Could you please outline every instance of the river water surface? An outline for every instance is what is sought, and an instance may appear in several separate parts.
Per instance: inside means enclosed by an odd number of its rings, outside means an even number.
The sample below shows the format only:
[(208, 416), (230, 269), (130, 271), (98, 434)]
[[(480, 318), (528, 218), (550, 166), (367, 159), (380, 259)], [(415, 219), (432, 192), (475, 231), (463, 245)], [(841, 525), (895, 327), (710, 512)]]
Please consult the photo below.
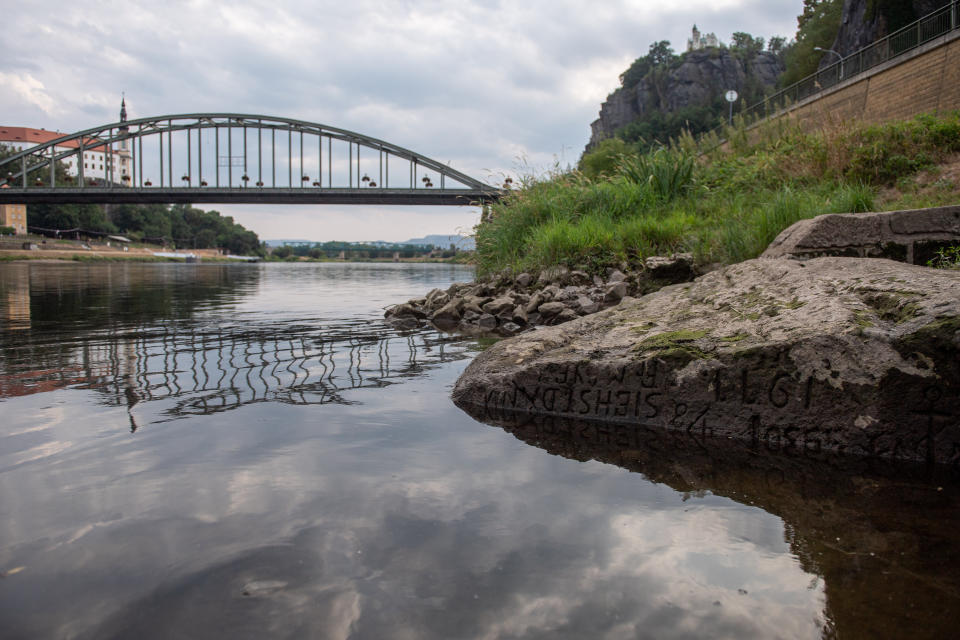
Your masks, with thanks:
[(957, 486), (937, 470), (878, 471), (867, 465), (772, 457), (748, 449), (543, 420), (478, 422), (455, 407), (449, 397), (453, 382), (486, 343), (430, 330), (397, 331), (382, 323), (382, 307), (473, 277), (465, 266), (397, 264), (288, 264), (242, 265), (0, 263), (0, 638), (772, 638), (949, 637), (960, 617)]

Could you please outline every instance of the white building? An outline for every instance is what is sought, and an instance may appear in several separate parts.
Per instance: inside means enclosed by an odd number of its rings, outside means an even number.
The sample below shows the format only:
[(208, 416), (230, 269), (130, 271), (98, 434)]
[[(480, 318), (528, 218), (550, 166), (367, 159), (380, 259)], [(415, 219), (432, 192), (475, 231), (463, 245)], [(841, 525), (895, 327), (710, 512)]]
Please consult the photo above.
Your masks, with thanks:
[[(130, 184), (132, 161), (128, 141), (124, 140), (117, 146), (113, 146), (112, 153), (108, 153), (105, 145), (96, 138), (84, 139), (83, 166), (83, 175), (88, 180), (105, 180), (109, 173), (114, 184)], [(23, 127), (0, 126), (0, 144), (17, 152), (54, 140), (64, 135), (59, 132)], [(74, 154), (63, 161), (69, 175), (75, 178), (79, 176), (78, 158)], [(55, 147), (57, 153), (79, 148), (79, 140), (71, 140)], [(126, 122), (125, 100), (121, 101), (120, 122)]]
[(715, 33), (701, 34), (696, 25), (694, 25), (692, 29), (692, 37), (688, 41), (687, 51), (697, 50), (709, 47), (719, 47), (719, 41)]

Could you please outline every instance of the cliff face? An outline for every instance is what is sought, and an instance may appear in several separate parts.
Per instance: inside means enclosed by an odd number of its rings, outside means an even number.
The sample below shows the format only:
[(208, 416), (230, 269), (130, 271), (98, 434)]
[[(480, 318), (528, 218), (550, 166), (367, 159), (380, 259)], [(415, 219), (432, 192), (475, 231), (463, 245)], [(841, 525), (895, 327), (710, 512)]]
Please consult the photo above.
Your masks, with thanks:
[(714, 101), (726, 91), (733, 88), (743, 95), (748, 85), (772, 88), (783, 69), (781, 59), (769, 52), (757, 52), (744, 56), (725, 49), (712, 48), (688, 52), (678, 66), (646, 78), (634, 87), (616, 89), (602, 105), (598, 119), (591, 123), (592, 134), (588, 148), (601, 140), (611, 137), (615, 131), (653, 110), (673, 113), (686, 107), (706, 105)]
[[(836, 40), (830, 48), (846, 56), (864, 47), (913, 21), (930, 13), (948, 4), (950, 0), (890, 0), (883, 2), (876, 0), (845, 0), (842, 12), (841, 23)], [(836, 61), (835, 56), (824, 56), (820, 66), (824, 67)]]

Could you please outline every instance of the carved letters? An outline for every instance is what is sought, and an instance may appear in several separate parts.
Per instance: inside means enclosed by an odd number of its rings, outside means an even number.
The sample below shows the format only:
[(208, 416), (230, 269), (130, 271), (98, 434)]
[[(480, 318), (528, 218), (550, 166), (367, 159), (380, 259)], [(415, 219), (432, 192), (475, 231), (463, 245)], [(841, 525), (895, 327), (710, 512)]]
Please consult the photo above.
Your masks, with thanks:
[[(848, 414), (861, 401), (855, 389), (840, 391), (819, 380), (788, 371), (781, 357), (772, 357), (751, 366), (706, 368), (694, 380), (674, 380), (668, 365), (656, 359), (616, 366), (592, 361), (573, 364), (553, 364), (516, 376), (507, 388), (488, 389), (483, 402), (488, 408), (572, 417), (587, 420), (684, 431), (691, 434), (737, 437), (774, 450), (788, 449), (817, 454), (823, 451), (843, 451), (871, 456), (898, 457), (941, 462), (960, 463), (960, 426), (956, 402), (945, 403), (941, 389), (935, 386), (925, 387), (915, 409), (907, 409), (919, 417), (916, 429), (876, 431), (868, 425), (851, 429), (849, 425), (829, 426), (829, 420), (838, 402), (845, 402)], [(590, 438), (607, 438), (605, 429), (591, 426)]]

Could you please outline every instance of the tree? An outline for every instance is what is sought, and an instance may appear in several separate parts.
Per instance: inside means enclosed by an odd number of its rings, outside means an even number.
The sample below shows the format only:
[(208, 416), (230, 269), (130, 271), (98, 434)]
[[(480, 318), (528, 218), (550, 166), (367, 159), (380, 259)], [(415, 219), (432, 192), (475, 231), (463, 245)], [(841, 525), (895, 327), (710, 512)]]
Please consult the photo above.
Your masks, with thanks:
[[(49, 167), (33, 168), (40, 166), (43, 160), (30, 154), (26, 157), (27, 175), (27, 185), (34, 185), (39, 181), (45, 184), (49, 181)], [(16, 166), (8, 165), (3, 168), (3, 175), (0, 179), (7, 180), (20, 171), (21, 165), (20, 161), (15, 161)], [(0, 144), (0, 162), (19, 153), (17, 149)], [(61, 162), (57, 162), (56, 171), (57, 184), (64, 184), (64, 179), (67, 175), (66, 166)], [(20, 185), (22, 179), (18, 176), (13, 182)]]
[(583, 154), (579, 163), (579, 169), (588, 178), (595, 179), (605, 175), (612, 175), (619, 163), (622, 156), (631, 152), (630, 148), (621, 138), (609, 138), (599, 142), (591, 152)]
[(631, 65), (620, 77), (621, 84), (625, 88), (632, 88), (644, 80), (653, 69), (667, 67), (671, 65), (678, 59), (667, 40), (663, 40), (651, 44), (647, 55), (637, 58)]
[[(694, 135), (707, 131), (724, 121), (727, 105), (722, 96), (718, 96), (711, 104), (684, 107), (672, 113), (657, 110), (651, 111), (642, 118), (636, 120), (617, 131), (616, 136), (632, 146), (632, 151), (644, 153), (654, 148), (666, 145), (686, 131)], [(745, 99), (751, 99), (746, 90), (744, 92)]]
[(788, 86), (815, 72), (824, 54), (816, 51), (814, 47), (831, 48), (839, 30), (844, 0), (804, 0), (803, 13), (797, 18), (798, 28), (794, 43), (785, 53), (786, 70), (780, 79), (781, 86)]
[(79, 227), (79, 213), (76, 205), (63, 205), (36, 204), (28, 206), (28, 220), (30, 226), (48, 229), (64, 230), (75, 229)]
[(665, 66), (671, 64), (677, 57), (670, 45), (670, 42), (666, 40), (661, 40), (650, 45), (648, 55), (649, 60), (653, 66)]
[[(105, 216), (103, 207), (99, 205), (27, 205), (27, 217), (30, 226), (54, 229), (66, 229), (81, 228), (87, 230), (111, 232), (115, 230)], [(28, 156), (27, 185), (35, 185), (38, 181), (49, 187), (49, 165), (32, 170), (28, 167), (40, 165), (44, 161), (33, 156)], [(74, 182), (69, 177), (66, 165), (57, 160), (55, 173), (56, 185), (63, 186), (73, 186)], [(0, 161), (19, 153), (10, 147), (0, 146)], [(4, 169), (5, 172), (14, 173), (19, 170), (19, 166), (14, 169)]]
[(786, 38), (779, 36), (773, 36), (768, 40), (767, 50), (774, 54), (778, 54), (783, 51), (786, 44)]
[(764, 46), (764, 38), (754, 38), (751, 34), (743, 32), (734, 32), (732, 35), (732, 42), (731, 49), (738, 50), (748, 53), (754, 53), (762, 51)]

